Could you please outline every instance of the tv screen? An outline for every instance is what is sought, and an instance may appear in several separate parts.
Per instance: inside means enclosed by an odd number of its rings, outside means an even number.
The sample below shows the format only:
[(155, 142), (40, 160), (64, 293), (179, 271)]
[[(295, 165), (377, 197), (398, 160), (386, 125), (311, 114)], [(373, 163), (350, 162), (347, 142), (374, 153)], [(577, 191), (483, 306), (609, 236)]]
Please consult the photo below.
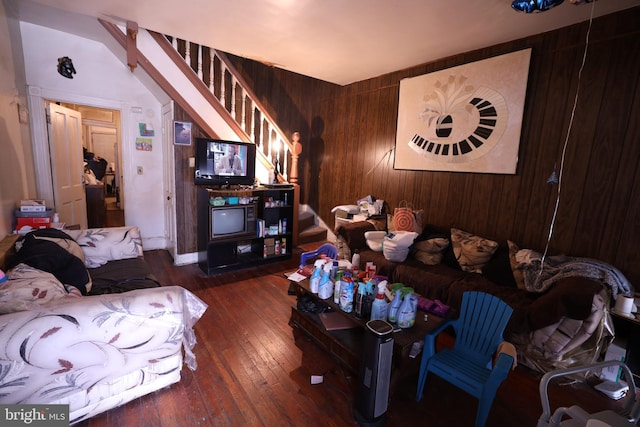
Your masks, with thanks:
[(256, 148), (254, 143), (239, 142), (213, 139), (196, 138), (196, 160), (195, 183), (199, 185), (232, 185), (236, 184), (249, 185), (254, 184)]
[(229, 207), (227, 208), (214, 208), (211, 214), (211, 218), (212, 224), (211, 223), (212, 236), (224, 236), (224, 235), (241, 233), (245, 231), (245, 207)]

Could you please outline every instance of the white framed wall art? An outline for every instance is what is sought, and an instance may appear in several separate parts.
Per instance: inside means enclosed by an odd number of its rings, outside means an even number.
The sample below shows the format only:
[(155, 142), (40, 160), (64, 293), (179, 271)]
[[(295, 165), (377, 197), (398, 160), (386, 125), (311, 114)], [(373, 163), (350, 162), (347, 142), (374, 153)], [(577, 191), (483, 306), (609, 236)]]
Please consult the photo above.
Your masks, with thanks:
[(394, 169), (511, 174), (516, 174), (519, 144), (531, 53), (531, 49), (526, 49), (415, 77), (403, 79), (400, 83), (397, 128), (394, 165)]

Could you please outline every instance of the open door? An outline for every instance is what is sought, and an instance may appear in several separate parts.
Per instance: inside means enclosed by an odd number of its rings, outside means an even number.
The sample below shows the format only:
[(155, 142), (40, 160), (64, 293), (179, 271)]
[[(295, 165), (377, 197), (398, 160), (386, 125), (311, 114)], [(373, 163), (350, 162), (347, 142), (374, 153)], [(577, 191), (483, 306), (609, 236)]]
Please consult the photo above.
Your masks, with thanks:
[(175, 175), (173, 171), (175, 170), (175, 161), (173, 141), (173, 135), (174, 123), (173, 125), (174, 113), (173, 102), (170, 102), (162, 107), (163, 144), (165, 153), (163, 166), (165, 171), (171, 171), (164, 174), (164, 183), (163, 181), (164, 192), (165, 236), (166, 246), (175, 261), (177, 252), (176, 241), (175, 198)]
[(51, 103), (46, 103), (50, 156), (52, 168), (52, 179), (55, 211), (59, 213), (60, 221), (70, 225), (78, 225), (82, 228), (87, 228), (86, 197), (82, 178), (84, 169), (82, 150), (82, 117), (80, 112)]

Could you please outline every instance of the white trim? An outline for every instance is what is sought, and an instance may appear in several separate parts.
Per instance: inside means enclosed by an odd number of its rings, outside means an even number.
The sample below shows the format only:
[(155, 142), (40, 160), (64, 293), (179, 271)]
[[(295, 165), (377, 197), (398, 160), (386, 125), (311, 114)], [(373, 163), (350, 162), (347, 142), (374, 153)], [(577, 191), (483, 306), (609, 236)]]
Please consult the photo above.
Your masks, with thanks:
[[(48, 205), (53, 206), (53, 186), (51, 178), (52, 174), (50, 160), (47, 125), (45, 109), (45, 101), (56, 101), (109, 109), (120, 111), (121, 133), (119, 140), (121, 144), (123, 176), (127, 176), (129, 165), (129, 160), (132, 155), (130, 145), (121, 143), (129, 137), (123, 134), (130, 129), (130, 104), (126, 102), (90, 97), (49, 89), (45, 89), (35, 86), (28, 86), (28, 103), (30, 114), (30, 123), (33, 145), (33, 158), (34, 162), (37, 197), (45, 200)], [(122, 197), (126, 199), (126, 187)], [(122, 200), (122, 206), (126, 206), (126, 200)], [(125, 149), (129, 151), (125, 153)]]

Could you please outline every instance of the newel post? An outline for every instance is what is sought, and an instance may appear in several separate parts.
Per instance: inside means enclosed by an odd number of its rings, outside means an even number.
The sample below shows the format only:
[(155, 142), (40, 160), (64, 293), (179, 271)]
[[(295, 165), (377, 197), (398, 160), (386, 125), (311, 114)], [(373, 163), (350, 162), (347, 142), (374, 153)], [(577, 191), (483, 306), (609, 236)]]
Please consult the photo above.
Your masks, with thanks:
[(289, 181), (294, 184), (297, 184), (299, 180), (298, 167), (298, 158), (302, 151), (302, 146), (300, 142), (300, 132), (294, 132), (292, 136), (292, 140), (293, 148), (291, 152), (292, 158), (290, 172), (289, 177)]

